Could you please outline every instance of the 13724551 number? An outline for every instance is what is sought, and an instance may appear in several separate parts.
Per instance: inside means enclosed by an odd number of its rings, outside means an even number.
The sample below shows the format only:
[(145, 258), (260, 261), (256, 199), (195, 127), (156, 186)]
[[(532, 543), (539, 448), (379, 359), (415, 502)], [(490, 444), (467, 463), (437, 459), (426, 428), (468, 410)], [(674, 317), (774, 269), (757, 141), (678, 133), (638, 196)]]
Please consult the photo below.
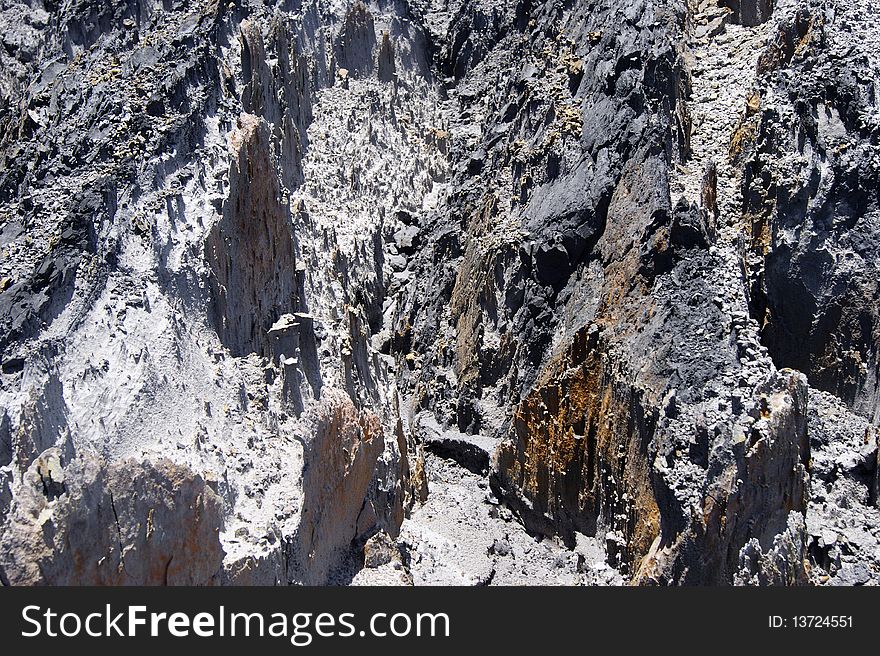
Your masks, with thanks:
[(845, 628), (853, 628), (853, 616), (841, 615), (794, 615), (785, 617), (780, 615), (772, 615), (768, 617), (768, 624), (769, 628), (779, 629), (792, 628), (800, 629), (821, 628), (828, 628), (832, 629)]

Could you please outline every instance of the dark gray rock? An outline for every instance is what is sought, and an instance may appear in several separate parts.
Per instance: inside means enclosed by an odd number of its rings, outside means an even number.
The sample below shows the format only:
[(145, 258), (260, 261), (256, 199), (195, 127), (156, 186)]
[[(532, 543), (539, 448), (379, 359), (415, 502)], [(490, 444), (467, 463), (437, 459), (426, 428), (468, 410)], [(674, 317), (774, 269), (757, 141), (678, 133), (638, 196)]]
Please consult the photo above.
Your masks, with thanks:
[[(876, 143), (876, 99), (862, 92), (859, 79), (869, 74), (870, 38), (853, 40), (844, 17), (828, 23), (818, 4), (808, 3), (784, 20), (779, 40), (770, 43), (762, 56), (767, 70), (760, 79), (764, 98), (758, 131), (743, 172), (744, 211), (753, 218), (753, 311), (763, 325), (763, 339), (778, 366), (794, 367), (808, 374), (811, 386), (839, 395), (863, 415), (878, 421), (878, 294), (875, 250), (878, 236), (877, 163), (880, 156)], [(855, 29), (871, 30), (866, 24)]]

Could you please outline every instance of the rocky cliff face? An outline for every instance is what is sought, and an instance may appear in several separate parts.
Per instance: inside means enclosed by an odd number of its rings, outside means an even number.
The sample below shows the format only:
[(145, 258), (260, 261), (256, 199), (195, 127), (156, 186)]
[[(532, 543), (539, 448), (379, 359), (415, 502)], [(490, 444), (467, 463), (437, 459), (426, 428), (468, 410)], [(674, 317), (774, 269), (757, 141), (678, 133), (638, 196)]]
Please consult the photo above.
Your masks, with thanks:
[(62, 0), (0, 0), (0, 361), (0, 579), (11, 584), (559, 583), (564, 584), (860, 584), (880, 582), (877, 440), (880, 328), (875, 251), (880, 243), (877, 11), (832, 0), (660, 0), (565, 2), (253, 0), (116, 0), (101, 4)]

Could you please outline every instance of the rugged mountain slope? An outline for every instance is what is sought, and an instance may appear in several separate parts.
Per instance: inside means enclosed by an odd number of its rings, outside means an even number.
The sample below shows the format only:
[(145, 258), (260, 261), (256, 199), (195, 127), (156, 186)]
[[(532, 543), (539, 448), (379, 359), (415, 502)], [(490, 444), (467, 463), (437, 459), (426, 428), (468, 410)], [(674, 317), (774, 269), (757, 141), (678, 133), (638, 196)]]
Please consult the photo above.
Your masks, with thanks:
[(4, 583), (462, 583), (859, 584), (880, 582), (877, 449), (878, 177), (877, 28), (872, 8), (830, 0), (660, 0), (565, 2), (254, 0), (116, 0), (100, 5), (76, 1), (0, 0), (0, 248), (0, 572)]

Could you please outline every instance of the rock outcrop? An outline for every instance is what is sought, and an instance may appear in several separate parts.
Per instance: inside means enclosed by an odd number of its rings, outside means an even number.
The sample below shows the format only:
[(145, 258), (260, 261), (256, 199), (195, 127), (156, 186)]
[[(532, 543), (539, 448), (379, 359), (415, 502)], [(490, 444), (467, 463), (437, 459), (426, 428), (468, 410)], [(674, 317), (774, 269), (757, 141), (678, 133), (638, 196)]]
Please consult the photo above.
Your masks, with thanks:
[(241, 130), (231, 136), (231, 158), (229, 195), (222, 220), (216, 223), (208, 236), (205, 247), (211, 273), (212, 313), (220, 339), (234, 357), (252, 352), (269, 356), (268, 331), (281, 315), (294, 311), (297, 305), (296, 262), (290, 216), (281, 198), (280, 187), (269, 149), (270, 140), (268, 124), (256, 116), (245, 114), (239, 120)]
[[(797, 368), (807, 374), (813, 387), (835, 394), (873, 421), (878, 422), (878, 346), (880, 342), (877, 276), (873, 251), (878, 227), (877, 176), (880, 153), (874, 141), (879, 127), (872, 90), (877, 69), (876, 36), (868, 22), (854, 22), (856, 8), (841, 8), (839, 17), (830, 23), (820, 3), (811, 3), (789, 14), (759, 60), (763, 63), (758, 90), (762, 100), (755, 131), (745, 146), (743, 185), (744, 211), (752, 223), (751, 243), (754, 311), (762, 326), (762, 337), (778, 365)], [(854, 32), (837, 32), (837, 24), (851, 25)]]
[(374, 508), (367, 497), (378, 459), (385, 448), (381, 424), (376, 416), (358, 413), (347, 396), (338, 399), (328, 397), (315, 422), (315, 433), (305, 448), (306, 454), (303, 472), (303, 515), (295, 548), (302, 563), (303, 581), (308, 584), (323, 583), (333, 567), (339, 565), (353, 542), (366, 540), (368, 536), (376, 531), (380, 516), (385, 514), (386, 508)]
[(4, 583), (199, 584), (495, 583), (796, 585), (877, 583), (880, 302), (877, 283), (879, 14), (873, 6), (836, 0), (592, 0), (581, 2), (434, 0), (317, 2), (114, 0), (103, 3), (0, 0), (0, 564)]
[(91, 454), (65, 462), (60, 451), (53, 447), (43, 452), (26, 471), (9, 510), (0, 543), (0, 572), (6, 585), (206, 585), (218, 583), (224, 555), (219, 536), (223, 520), (221, 499), (202, 478), (181, 466), (162, 460), (152, 463), (121, 461), (109, 465)]

